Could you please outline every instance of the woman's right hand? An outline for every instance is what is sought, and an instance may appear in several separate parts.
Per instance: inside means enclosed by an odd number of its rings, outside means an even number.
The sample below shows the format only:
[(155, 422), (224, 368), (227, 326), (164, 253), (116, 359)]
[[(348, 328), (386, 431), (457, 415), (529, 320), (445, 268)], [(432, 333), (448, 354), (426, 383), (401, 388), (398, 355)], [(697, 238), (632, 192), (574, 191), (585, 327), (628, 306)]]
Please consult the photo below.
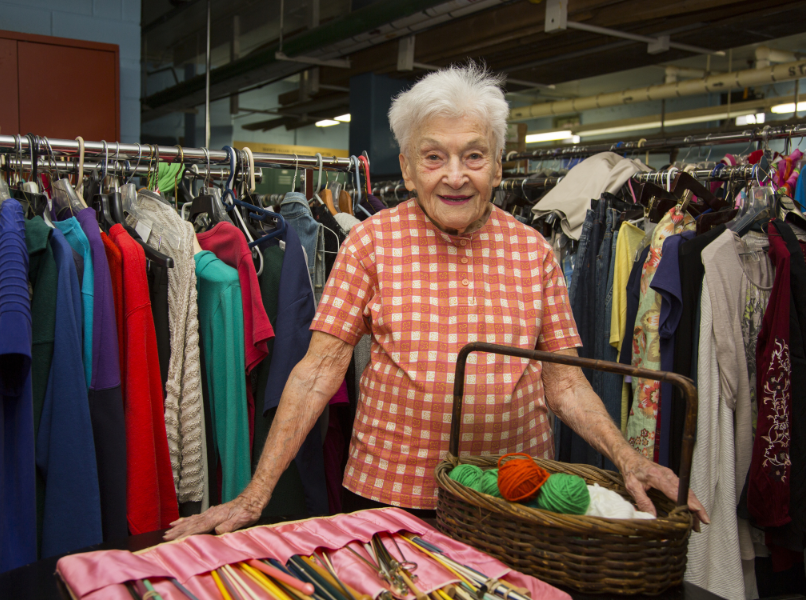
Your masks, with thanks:
[(265, 504), (252, 498), (247, 490), (231, 501), (223, 504), (211, 507), (203, 513), (179, 519), (171, 523), (171, 528), (163, 535), (166, 541), (176, 540), (190, 535), (204, 533), (213, 531), (217, 534), (227, 533), (250, 525), (256, 522), (260, 517)]

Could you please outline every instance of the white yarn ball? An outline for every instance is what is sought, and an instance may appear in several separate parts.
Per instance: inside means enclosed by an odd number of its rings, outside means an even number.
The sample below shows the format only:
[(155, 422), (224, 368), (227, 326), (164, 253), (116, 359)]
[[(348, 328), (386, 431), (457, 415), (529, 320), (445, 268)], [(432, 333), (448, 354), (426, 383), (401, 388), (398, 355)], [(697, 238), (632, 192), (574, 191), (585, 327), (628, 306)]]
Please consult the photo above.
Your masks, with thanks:
[(619, 519), (642, 518), (640, 519), (656, 518), (650, 514), (637, 511), (633, 505), (617, 493), (608, 489), (595, 484), (592, 486), (588, 486), (591, 501), (585, 515), (590, 516)]

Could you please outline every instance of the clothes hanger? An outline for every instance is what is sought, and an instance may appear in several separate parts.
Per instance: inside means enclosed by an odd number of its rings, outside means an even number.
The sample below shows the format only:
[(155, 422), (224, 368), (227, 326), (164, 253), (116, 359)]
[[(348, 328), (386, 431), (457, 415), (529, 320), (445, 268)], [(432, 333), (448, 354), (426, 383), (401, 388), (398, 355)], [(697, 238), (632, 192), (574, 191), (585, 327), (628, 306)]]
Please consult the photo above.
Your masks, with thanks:
[(354, 168), (355, 182), (355, 191), (356, 195), (353, 204), (353, 210), (358, 209), (369, 217), (373, 216), (361, 205), (362, 195), (362, 191), (360, 177), (360, 167), (361, 163), (357, 156), (351, 156), (350, 158)]
[[(346, 185), (340, 190), (339, 197), (339, 211), (350, 215), (354, 215), (353, 206), (353, 199), (351, 195), (346, 191)], [(352, 156), (351, 161), (352, 163)]]
[[(236, 205), (248, 209), (251, 218), (261, 221), (267, 218), (271, 218), (276, 220), (277, 226), (275, 230), (263, 237), (248, 243), (251, 248), (259, 245), (268, 240), (278, 236), (284, 235), (287, 227), (286, 222), (281, 215), (239, 200), (235, 197), (230, 186), (235, 170), (236, 153), (229, 145), (222, 148), (227, 151), (230, 162), (230, 177), (227, 181), (222, 200), (228, 211), (232, 211)], [(232, 201), (231, 205), (226, 202), (228, 198)]]
[[(330, 188), (329, 171), (326, 171), (326, 176), (327, 182), (325, 188), (321, 190), (320, 197), (330, 213), (330, 214), (335, 216), (338, 212), (333, 202), (333, 193)], [(319, 159), (320, 175), (321, 176), (322, 163), (323, 161), (321, 154), (317, 153), (318, 161)]]

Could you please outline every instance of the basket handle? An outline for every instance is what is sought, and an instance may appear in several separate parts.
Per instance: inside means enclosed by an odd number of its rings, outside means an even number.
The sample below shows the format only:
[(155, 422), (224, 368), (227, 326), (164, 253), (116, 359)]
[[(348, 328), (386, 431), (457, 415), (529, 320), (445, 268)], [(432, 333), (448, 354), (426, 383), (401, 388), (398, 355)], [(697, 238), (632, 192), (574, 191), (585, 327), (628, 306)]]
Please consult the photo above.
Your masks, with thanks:
[(697, 389), (691, 379), (675, 373), (638, 368), (614, 362), (584, 358), (537, 350), (532, 350), (480, 342), (472, 342), (463, 347), (458, 355), (455, 375), (449, 453), (455, 457), (459, 457), (459, 446), (466, 362), (471, 352), (485, 352), (579, 367), (642, 378), (669, 382), (681, 389), (686, 403), (685, 423), (684, 427), (677, 506), (687, 506), (687, 502), (693, 454), (694, 436), (697, 421), (698, 399)]

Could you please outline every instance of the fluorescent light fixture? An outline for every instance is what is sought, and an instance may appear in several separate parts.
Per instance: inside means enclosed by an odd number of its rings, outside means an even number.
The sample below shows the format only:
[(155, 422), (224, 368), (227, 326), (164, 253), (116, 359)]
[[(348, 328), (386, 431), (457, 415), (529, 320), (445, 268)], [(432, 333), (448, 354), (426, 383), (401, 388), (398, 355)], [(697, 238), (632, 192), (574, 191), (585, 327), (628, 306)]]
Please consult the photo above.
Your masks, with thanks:
[[(771, 108), (771, 112), (778, 114), (795, 113), (795, 102), (792, 103), (788, 103), (776, 105)], [(798, 102), (797, 107), (798, 112), (806, 110), (806, 102)]]
[(559, 141), (568, 139), (573, 136), (573, 132), (570, 130), (559, 130), (557, 131), (551, 131), (526, 135), (525, 140), (526, 144), (554, 141)]
[[(593, 130), (580, 131), (578, 135), (586, 137), (605, 135), (660, 128), (661, 124), (661, 120), (653, 119), (645, 122), (599, 129)], [(758, 116), (751, 111), (737, 112), (728, 115), (727, 113), (704, 115), (675, 119), (670, 119), (665, 121), (665, 126), (668, 127), (714, 121), (722, 120), (735, 117), (743, 117), (749, 115), (755, 118)]]
[(325, 119), (315, 123), (315, 126), (320, 127), (328, 127), (332, 126), (340, 124), (339, 123), (339, 121), (329, 119)]
[(737, 117), (734, 123), (738, 126), (742, 126), (751, 124), (760, 124), (765, 122), (765, 113), (756, 113)]
[(336, 121), (348, 123), (351, 121), (351, 115), (352, 114), (348, 113), (335, 117)]

